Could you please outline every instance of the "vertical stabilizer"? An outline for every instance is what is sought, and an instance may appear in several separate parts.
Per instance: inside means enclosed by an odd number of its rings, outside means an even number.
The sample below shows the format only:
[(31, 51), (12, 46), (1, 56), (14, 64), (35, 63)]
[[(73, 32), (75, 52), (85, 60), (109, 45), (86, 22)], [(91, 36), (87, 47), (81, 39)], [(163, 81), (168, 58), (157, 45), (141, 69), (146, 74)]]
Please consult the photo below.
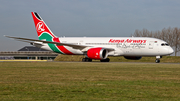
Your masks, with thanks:
[(41, 17), (40, 17), (38, 13), (35, 12), (31, 12), (34, 22), (37, 33), (40, 40), (46, 39), (44, 40), (49, 41), (51, 41), (46, 38), (51, 38), (49, 37), (54, 38), (56, 37), (45, 23)]
[[(40, 40), (48, 41), (53, 42), (57, 42), (61, 43), (60, 42), (59, 38), (56, 37), (48, 27), (40, 16), (35, 12), (31, 12), (34, 22), (35, 26), (39, 39)], [(55, 44), (48, 43), (49, 48), (53, 51), (58, 53), (65, 54), (73, 55), (73, 53), (71, 52), (63, 46), (58, 46)]]

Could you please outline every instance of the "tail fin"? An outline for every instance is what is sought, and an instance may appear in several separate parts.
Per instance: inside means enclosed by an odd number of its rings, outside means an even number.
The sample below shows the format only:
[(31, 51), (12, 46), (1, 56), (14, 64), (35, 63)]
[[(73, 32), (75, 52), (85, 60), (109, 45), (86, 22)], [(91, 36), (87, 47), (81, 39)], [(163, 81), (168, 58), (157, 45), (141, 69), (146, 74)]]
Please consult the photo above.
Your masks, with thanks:
[(39, 39), (40, 40), (52, 41), (52, 38), (56, 38), (56, 37), (48, 27), (43, 20), (38, 14), (39, 13), (33, 12), (31, 12), (34, 22), (35, 26)]

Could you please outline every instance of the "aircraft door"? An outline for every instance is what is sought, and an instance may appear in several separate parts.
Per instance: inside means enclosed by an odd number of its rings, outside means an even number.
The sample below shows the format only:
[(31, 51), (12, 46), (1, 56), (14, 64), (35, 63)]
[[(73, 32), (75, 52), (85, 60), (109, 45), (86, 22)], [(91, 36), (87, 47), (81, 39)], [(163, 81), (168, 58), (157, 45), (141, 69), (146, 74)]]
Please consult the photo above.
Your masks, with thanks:
[(132, 47), (130, 45), (132, 44), (130, 43), (124, 42), (126, 43), (123, 43), (122, 47), (124, 48), (124, 52), (127, 54), (132, 54)]
[(79, 45), (84, 45), (84, 41), (82, 40), (80, 40), (79, 43)]
[(154, 45), (154, 41), (150, 41), (149, 44), (149, 49), (153, 49)]

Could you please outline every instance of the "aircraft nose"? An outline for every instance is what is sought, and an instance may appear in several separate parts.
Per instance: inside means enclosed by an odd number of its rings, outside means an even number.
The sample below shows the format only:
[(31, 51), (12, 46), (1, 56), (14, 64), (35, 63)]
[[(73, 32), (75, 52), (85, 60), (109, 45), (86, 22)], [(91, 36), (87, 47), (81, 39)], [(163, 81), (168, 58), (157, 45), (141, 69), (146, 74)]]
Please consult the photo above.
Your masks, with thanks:
[(174, 52), (174, 51), (170, 46), (169, 50), (169, 54), (173, 54)]

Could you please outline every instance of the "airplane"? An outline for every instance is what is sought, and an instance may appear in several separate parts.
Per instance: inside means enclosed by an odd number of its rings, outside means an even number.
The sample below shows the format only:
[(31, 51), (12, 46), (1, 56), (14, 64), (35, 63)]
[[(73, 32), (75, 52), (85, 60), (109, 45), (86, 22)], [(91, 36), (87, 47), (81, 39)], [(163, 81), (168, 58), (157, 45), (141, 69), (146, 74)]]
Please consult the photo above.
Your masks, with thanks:
[(43, 20), (38, 13), (34, 12), (31, 12), (34, 22), (36, 31), (37, 31), (38, 36), (39, 40), (35, 39), (24, 38), (18, 37), (6, 36), (6, 37), (15, 39), (16, 40), (30, 43), (30, 44), (43, 49), (66, 55), (83, 55), (86, 57), (81, 60), (84, 62), (90, 62), (93, 60), (91, 59), (99, 60), (102, 62), (108, 62), (111, 60), (107, 57), (110, 56), (124, 56), (124, 58), (134, 60), (138, 60), (142, 58), (144, 56), (148, 57), (148, 56), (152, 57), (152, 56), (156, 57), (155, 63), (159, 63), (160, 62), (160, 58), (162, 58), (162, 56), (170, 55), (174, 52), (172, 48), (168, 45), (168, 43), (162, 40), (156, 38), (142, 37), (59, 37), (55, 36)]

